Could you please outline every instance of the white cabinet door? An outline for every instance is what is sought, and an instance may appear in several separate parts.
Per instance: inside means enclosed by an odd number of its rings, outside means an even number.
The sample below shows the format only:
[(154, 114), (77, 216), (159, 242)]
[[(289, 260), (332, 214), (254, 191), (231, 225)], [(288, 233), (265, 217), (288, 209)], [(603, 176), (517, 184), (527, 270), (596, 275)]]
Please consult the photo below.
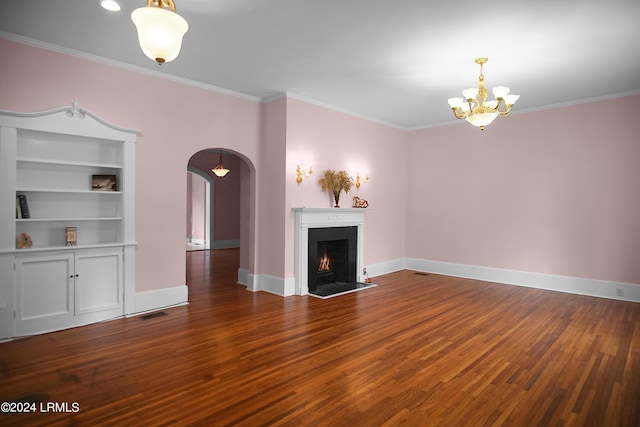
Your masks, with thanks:
[(123, 316), (123, 250), (119, 249), (102, 249), (71, 251), (45, 255), (23, 255), (16, 257), (16, 276), (14, 292), (16, 303), (15, 336), (21, 336), (54, 331), (115, 318)]
[(47, 332), (64, 328), (73, 323), (74, 313), (74, 253), (37, 256), (16, 257), (16, 286), (14, 293), (16, 304), (15, 308), (16, 312), (15, 332), (17, 336)]
[(75, 262), (75, 314), (79, 316), (100, 313), (108, 316), (107, 312), (112, 312), (112, 318), (123, 314), (123, 291), (122, 287), (123, 275), (122, 249), (118, 251), (85, 251), (76, 253)]

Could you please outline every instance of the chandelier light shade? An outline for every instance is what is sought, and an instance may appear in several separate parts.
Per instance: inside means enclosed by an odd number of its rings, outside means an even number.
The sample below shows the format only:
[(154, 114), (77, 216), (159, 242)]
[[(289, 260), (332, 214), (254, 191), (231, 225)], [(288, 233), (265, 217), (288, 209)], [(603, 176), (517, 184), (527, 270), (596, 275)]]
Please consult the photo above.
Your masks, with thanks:
[(494, 120), (497, 116), (507, 116), (515, 102), (519, 99), (519, 95), (510, 94), (510, 89), (503, 86), (494, 87), (492, 91), (495, 98), (494, 100), (487, 101), (488, 92), (485, 86), (483, 71), (483, 66), (488, 60), (488, 58), (479, 58), (474, 61), (480, 65), (480, 72), (477, 88), (470, 88), (462, 90), (463, 98), (457, 97), (448, 99), (448, 102), (456, 118), (461, 119), (465, 119), (474, 126), (478, 127), (482, 130)]
[(188, 24), (186, 20), (176, 13), (175, 3), (171, 0), (147, 0), (147, 6), (136, 9), (131, 13), (131, 18), (137, 29), (140, 46), (145, 55), (156, 62), (160, 65), (173, 60), (177, 57), (181, 49), (182, 39), (188, 28)]
[(226, 168), (223, 164), (222, 159), (222, 152), (220, 152), (219, 157), (219, 162), (217, 166), (210, 170), (218, 177), (223, 177), (227, 175), (229, 173), (230, 169)]

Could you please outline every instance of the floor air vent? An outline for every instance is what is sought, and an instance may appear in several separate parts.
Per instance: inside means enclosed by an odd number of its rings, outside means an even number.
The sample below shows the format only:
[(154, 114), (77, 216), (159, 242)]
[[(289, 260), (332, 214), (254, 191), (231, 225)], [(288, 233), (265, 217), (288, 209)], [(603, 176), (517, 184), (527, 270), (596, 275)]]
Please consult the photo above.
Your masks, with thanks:
[(143, 320), (147, 320), (163, 316), (168, 315), (164, 312), (155, 312), (157, 313), (153, 313), (146, 315), (141, 316), (142, 321)]
[(426, 276), (430, 275), (430, 273), (420, 272), (414, 272), (415, 275)]

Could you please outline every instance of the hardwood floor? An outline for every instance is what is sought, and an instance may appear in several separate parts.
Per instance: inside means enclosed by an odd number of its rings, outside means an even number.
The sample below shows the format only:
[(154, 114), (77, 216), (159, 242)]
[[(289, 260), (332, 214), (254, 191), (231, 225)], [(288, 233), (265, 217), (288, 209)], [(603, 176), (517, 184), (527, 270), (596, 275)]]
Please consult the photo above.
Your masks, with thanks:
[[(85, 425), (134, 426), (189, 425), (226, 426), (480, 426), (501, 425), (524, 426), (640, 426), (640, 304), (402, 271), (373, 279), (377, 287), (327, 300), (310, 297), (280, 297), (263, 292), (251, 293), (235, 283), (238, 265), (238, 250), (190, 252), (187, 256), (190, 305), (163, 310), (164, 315), (122, 319), (0, 344), (0, 401), (36, 402), (39, 414), (0, 414), (0, 425)], [(40, 412), (46, 402), (69, 403), (69, 413)]]

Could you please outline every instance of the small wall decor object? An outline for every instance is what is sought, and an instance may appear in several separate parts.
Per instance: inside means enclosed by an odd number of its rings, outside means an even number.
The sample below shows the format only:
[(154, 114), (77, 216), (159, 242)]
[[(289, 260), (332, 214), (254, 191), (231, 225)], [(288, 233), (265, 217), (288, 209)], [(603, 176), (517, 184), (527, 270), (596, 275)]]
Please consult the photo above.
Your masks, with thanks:
[(312, 169), (312, 165), (310, 163), (308, 172), (302, 170), (300, 163), (297, 164), (296, 175), (296, 181), (299, 186), (304, 178), (308, 178), (312, 175), (313, 171)]
[(77, 227), (66, 227), (65, 230), (65, 238), (66, 246), (76, 246), (77, 244)]
[(31, 248), (33, 243), (32, 242), (31, 238), (28, 234), (24, 233), (22, 233), (17, 237), (16, 246), (19, 249), (24, 249)]
[(117, 182), (116, 175), (92, 175), (92, 191), (117, 191)]
[(323, 192), (329, 191), (333, 193), (335, 201), (335, 206), (333, 207), (339, 208), (339, 198), (342, 191), (348, 193), (351, 189), (354, 183), (352, 177), (345, 171), (337, 171), (329, 169), (324, 171), (322, 177), (318, 180)]
[(367, 200), (357, 197), (359, 196), (354, 196), (353, 199), (353, 207), (356, 208), (367, 208), (369, 205)]

